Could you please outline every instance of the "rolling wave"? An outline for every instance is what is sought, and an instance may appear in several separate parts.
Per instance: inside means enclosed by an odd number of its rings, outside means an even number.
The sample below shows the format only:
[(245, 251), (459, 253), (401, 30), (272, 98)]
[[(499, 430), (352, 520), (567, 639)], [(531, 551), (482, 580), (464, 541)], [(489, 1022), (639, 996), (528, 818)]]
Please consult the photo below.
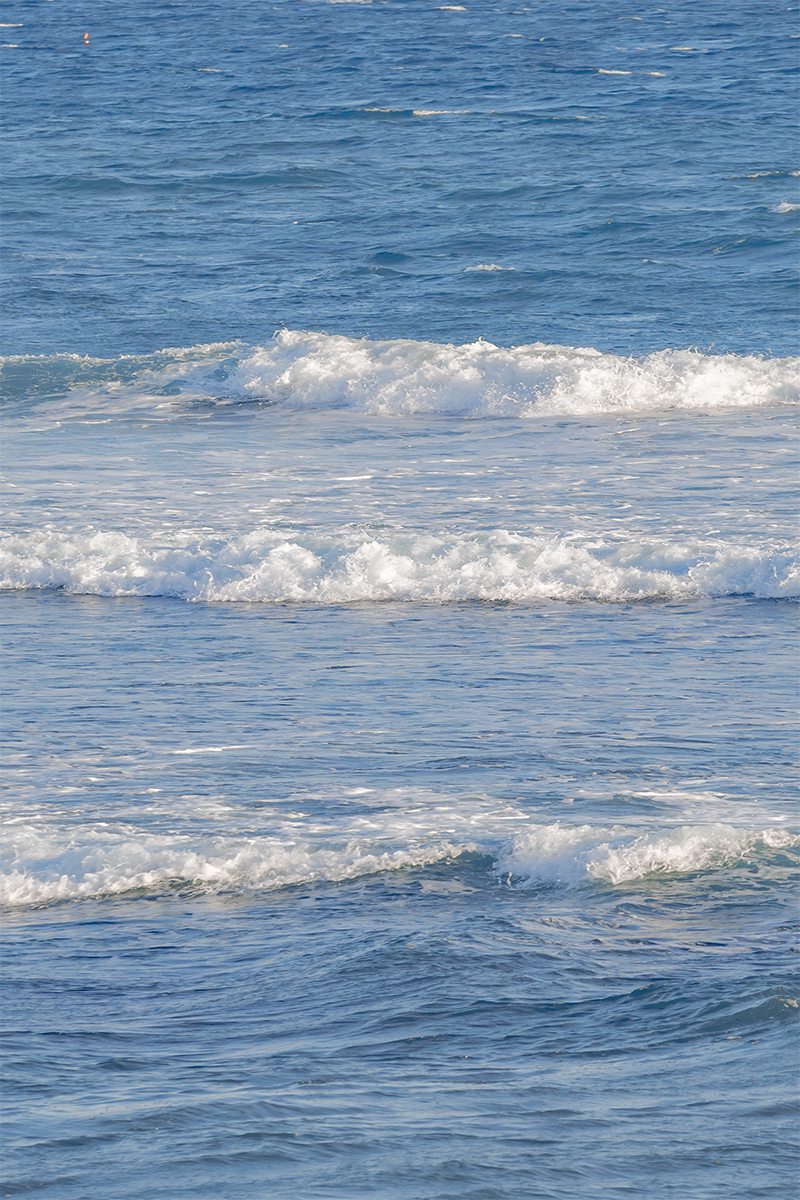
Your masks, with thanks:
[(407, 340), (375, 341), (303, 331), (283, 330), (262, 347), (233, 343), (167, 349), (147, 355), (99, 359), (71, 355), (6, 357), (0, 369), (4, 396), (41, 398), (58, 418), (144, 409), (173, 417), (199, 401), (227, 405), (248, 401), (297, 409), (341, 409), (387, 417), (429, 413), (466, 418), (615, 413), (726, 408), (796, 403), (800, 392), (800, 369), (797, 359), (708, 354), (688, 349), (666, 349), (639, 358), (602, 353), (596, 349), (532, 343), (507, 349), (482, 340), (463, 345)]
[(599, 353), (596, 349), (534, 344), (504, 349), (484, 341), (459, 346), (402, 340), (379, 342), (284, 330), (270, 346), (255, 351), (243, 360), (229, 380), (242, 394), (279, 401), (294, 407), (342, 407), (373, 414), (441, 413), (464, 417), (531, 417), (541, 414), (579, 414), (715, 407), (734, 407), (788, 402), (797, 398), (800, 375), (796, 360), (704, 354), (690, 350), (664, 350), (639, 359)]
[(593, 879), (615, 885), (652, 875), (679, 874), (716, 869), (747, 859), (761, 848), (784, 849), (796, 846), (800, 840), (787, 830), (754, 831), (721, 824), (681, 827), (676, 829), (645, 831), (616, 827), (605, 829), (589, 825), (567, 826), (556, 824), (527, 827), (500, 858), (495, 868), (498, 873), (506, 873), (524, 886), (546, 883), (579, 884)]
[(50, 530), (8, 535), (0, 543), (0, 589), (62, 589), (70, 593), (112, 596), (170, 596), (198, 602), (230, 601), (275, 603), (291, 601), (327, 604), (384, 600), (451, 601), (477, 600), (523, 602), (541, 599), (612, 602), (705, 596), (748, 595), (764, 599), (794, 599), (800, 596), (800, 560), (795, 546), (777, 542), (759, 546), (708, 539), (690, 539), (683, 542), (586, 539), (523, 535), (501, 530), (472, 536), (378, 535), (345, 529), (326, 537), (261, 530), (238, 536), (212, 536), (189, 533), (146, 537), (90, 529), (82, 534)]
[(753, 865), (799, 845), (799, 836), (785, 829), (755, 830), (720, 824), (653, 830), (633, 828), (527, 824), (515, 838), (498, 846), (491, 813), (481, 822), (454, 822), (471, 828), (472, 838), (454, 841), (435, 829), (409, 839), (408, 820), (356, 837), (350, 829), (328, 831), (324, 841), (299, 829), (291, 839), (278, 836), (196, 836), (147, 831), (133, 826), (104, 827), (74, 826), (60, 828), (28, 823), (9, 828), (0, 887), (0, 903), (13, 907), (187, 886), (202, 892), (254, 892), (319, 881), (335, 882), (388, 871), (420, 868), (458, 858), (465, 853), (479, 853), (491, 861), (489, 880), (507, 882), (513, 886), (605, 884), (615, 886), (646, 877), (714, 871), (745, 861)]

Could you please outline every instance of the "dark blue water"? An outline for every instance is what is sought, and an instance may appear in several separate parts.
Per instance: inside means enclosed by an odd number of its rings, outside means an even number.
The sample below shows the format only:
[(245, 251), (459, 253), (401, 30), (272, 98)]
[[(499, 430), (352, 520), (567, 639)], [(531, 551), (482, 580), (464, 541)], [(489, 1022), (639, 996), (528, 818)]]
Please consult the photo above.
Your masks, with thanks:
[[(5, 148), (6, 351), (21, 353), (64, 351), (107, 355), (239, 338), (260, 343), (281, 325), (347, 334), (465, 342), (482, 336), (505, 345), (538, 340), (634, 352), (686, 345), (745, 352), (796, 352), (794, 240), (798, 203), (794, 135), (797, 13), (783, 3), (678, 3), (656, 8), (540, 0), (518, 8), (475, 1), (457, 11), (414, 0), (373, 3), (164, 3), (142, 8), (99, 0), (89, 7), (16, 0), (6, 6)], [(505, 272), (472, 272), (479, 264), (503, 266)]]
[(800, 204), (794, 142), (797, 10), (752, 3), (441, 5), (408, 0), (128, 4), (9, 0), (2, 25), (5, 85), (3, 406), (5, 506), (0, 558), (4, 644), (4, 1169), (0, 1194), (63, 1200), (606, 1200), (784, 1200), (796, 1194), (797, 877), (800, 842), (796, 807), (797, 439), (796, 237)]
[[(18, 815), (8, 833), (38, 846), (27, 866), (34, 904), (7, 918), (5, 971), (7, 1194), (93, 1195), (98, 1178), (107, 1197), (245, 1196), (540, 1197), (627, 1195), (775, 1197), (792, 1193), (794, 1174), (793, 935), (797, 907), (786, 885), (797, 865), (797, 838), (781, 828), (795, 813), (786, 770), (794, 745), (785, 705), (794, 677), (784, 653), (795, 622), (790, 607), (777, 602), (628, 607), (366, 606), (332, 609), (216, 604), (200, 622), (185, 603), (19, 593), (6, 603), (7, 654), (18, 686), (8, 713)], [(46, 680), (29, 635), (46, 626), (52, 648)], [(602, 871), (594, 880), (573, 855), (576, 829)], [(398, 855), (392, 871), (364, 859), (380, 852)], [(627, 854), (616, 881), (608, 841)], [(154, 883), (123, 877), (141, 868), (154, 871)], [(766, 654), (770, 685), (756, 684)]]

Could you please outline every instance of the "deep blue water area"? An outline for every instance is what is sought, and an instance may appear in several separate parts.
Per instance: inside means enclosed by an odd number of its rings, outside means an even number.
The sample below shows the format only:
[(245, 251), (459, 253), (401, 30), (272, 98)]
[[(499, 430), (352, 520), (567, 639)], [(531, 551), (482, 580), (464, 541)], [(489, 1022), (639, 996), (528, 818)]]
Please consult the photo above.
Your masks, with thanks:
[(15, 0), (5, 5), (5, 245), (7, 288), (3, 340), (5, 352), (114, 354), (238, 338), (260, 343), (281, 325), (347, 334), (467, 342), (481, 336), (505, 345), (538, 340), (627, 352), (691, 345), (741, 353), (796, 353), (794, 272), (797, 189), (794, 134), (797, 10), (786, 4), (682, 0), (663, 7), (538, 0), (526, 6), (480, 2), (444, 7), (412, 0), (344, 4), (294, 0), (275, 6), (250, 0), (136, 6), (103, 0), (77, 7), (65, 0)]
[(6, 968), (19, 989), (19, 1003), (7, 1016), (7, 1088), (22, 1077), (26, 1120), (8, 1122), (9, 1142), (21, 1133), (26, 1149), (14, 1157), (14, 1195), (32, 1192), (71, 1199), (102, 1194), (109, 1197), (341, 1197), (442, 1198), (655, 1196), (754, 1199), (791, 1196), (795, 1185), (795, 1064), (785, 1045), (796, 1011), (786, 979), (788, 913), (773, 896), (747, 896), (748, 875), (720, 879), (710, 896), (690, 880), (609, 890), (591, 898), (490, 887), (484, 862), (477, 858), (445, 873), (294, 888), (257, 903), (185, 898), (86, 903), (77, 914), (57, 909), (10, 923)]

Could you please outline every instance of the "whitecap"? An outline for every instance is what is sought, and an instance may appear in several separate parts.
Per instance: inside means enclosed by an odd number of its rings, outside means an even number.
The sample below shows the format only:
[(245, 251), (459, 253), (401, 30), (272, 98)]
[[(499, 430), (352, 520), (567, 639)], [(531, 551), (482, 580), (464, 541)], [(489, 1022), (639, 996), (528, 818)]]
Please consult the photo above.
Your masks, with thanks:
[(465, 268), (465, 272), (484, 272), (507, 271), (513, 271), (515, 268), (504, 267), (500, 265), (492, 263), (487, 264), (477, 264), (473, 266)]
[(724, 867), (752, 858), (761, 850), (793, 848), (800, 845), (800, 836), (783, 829), (751, 830), (720, 824), (693, 826), (653, 831), (622, 827), (568, 826), (557, 823), (545, 825), (529, 825), (514, 840), (509, 850), (498, 859), (495, 870), (498, 874), (514, 877), (526, 887), (544, 882), (574, 885), (596, 880), (616, 885), (653, 875), (682, 874)]
[(417, 796), (412, 790), (395, 789), (396, 795), (372, 796), (372, 789), (343, 789), (341, 800), (355, 806), (352, 815), (321, 823), (301, 810), (276, 815), (274, 828), (268, 833), (225, 829), (235, 817), (231, 809), (212, 806), (203, 814), (213, 827), (203, 834), (152, 830), (128, 822), (60, 823), (32, 816), (7, 826), (0, 880), (0, 903), (15, 907), (180, 887), (206, 893), (254, 893), (322, 881), (337, 882), (389, 871), (423, 868), (471, 853), (490, 858), (495, 879), (518, 886), (603, 884), (617, 886), (648, 877), (718, 871), (745, 861), (750, 865), (799, 846), (800, 837), (790, 830), (742, 828), (723, 823), (660, 828), (531, 823), (530, 815), (490, 798)]
[[(487, 852), (476, 836), (505, 840), (509, 821), (524, 822), (526, 816), (507, 803), (479, 795), (443, 795), (416, 788), (398, 788), (377, 792), (373, 788), (344, 787), (337, 796), (337, 817), (321, 818), (316, 803), (311, 812), (277, 807), (268, 830), (235, 827), (244, 815), (227, 806), (203, 805), (206, 833), (157, 831), (127, 821), (63, 824), (31, 812), (7, 827), (0, 878), (0, 903), (16, 906), (184, 885), (206, 892), (267, 890), (321, 880), (338, 881), (381, 872), (420, 867), (457, 857), (466, 852)], [(159, 801), (160, 812), (176, 820), (167, 800)]]
[[(147, 355), (100, 359), (68, 354), (49, 356), (11, 356), (1, 361), (7, 394), (22, 398), (36, 420), (100, 420), (117, 413), (147, 413), (150, 419), (169, 420), (202, 401), (217, 405), (253, 401), (300, 409), (344, 409), (387, 417), (437, 413), (472, 419), (491, 417), (535, 418), (544, 415), (663, 411), (673, 409), (713, 409), (796, 403), (800, 392), (800, 359), (705, 353), (693, 350), (662, 350), (640, 357), (604, 354), (593, 348), (540, 343), (503, 347), (484, 340), (458, 345), (401, 339), (381, 342), (284, 328), (265, 346), (248, 347), (235, 343), (166, 349)], [(512, 270), (490, 261), (466, 269), (476, 271)]]
[[(730, 355), (707, 355), (691, 350), (664, 350), (639, 358), (605, 354), (591, 348), (557, 346), (540, 343), (504, 348), (482, 340), (461, 346), (406, 340), (375, 342), (332, 335), (283, 330), (269, 346), (244, 357), (226, 381), (230, 390), (298, 407), (342, 407), (375, 414), (396, 415), (437, 412), (474, 417), (655, 410), (672, 408), (735, 407), (796, 401), (800, 392), (800, 360)], [(478, 264), (495, 270), (499, 264)]]
[(774, 599), (794, 599), (800, 596), (800, 554), (796, 545), (774, 541), (751, 545), (715, 539), (605, 541), (601, 539), (525, 535), (502, 530), (468, 536), (373, 532), (348, 528), (323, 536), (262, 528), (238, 536), (156, 531), (151, 537), (89, 528), (83, 533), (50, 530), (8, 535), (0, 541), (0, 589), (60, 589), (71, 593), (113, 596), (169, 596), (195, 602), (305, 603), (328, 604), (390, 600), (448, 602), (478, 600), (524, 603), (545, 599), (568, 602), (586, 600), (607, 603), (706, 596), (745, 595)]
[(262, 890), (321, 880), (338, 881), (378, 872), (417, 867), (457, 856), (474, 845), (458, 845), (445, 841), (419, 846), (410, 845), (393, 849), (360, 838), (326, 846), (304, 840), (290, 841), (277, 837), (195, 838), (180, 835), (150, 834), (138, 829), (123, 828), (118, 831), (83, 828), (69, 832), (29, 826), (14, 829), (14, 858), (0, 878), (0, 904), (18, 906), (164, 888), (174, 884), (190, 885), (202, 891)]

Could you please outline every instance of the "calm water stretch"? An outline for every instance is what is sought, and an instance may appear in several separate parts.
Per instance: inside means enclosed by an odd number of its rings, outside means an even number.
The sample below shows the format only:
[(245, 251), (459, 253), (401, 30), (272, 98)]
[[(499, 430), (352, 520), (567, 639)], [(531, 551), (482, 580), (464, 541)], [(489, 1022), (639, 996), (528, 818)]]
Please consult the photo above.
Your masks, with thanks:
[(0, 1194), (58, 1200), (528, 1200), (785, 1200), (797, 1194), (795, 892), (800, 834), (794, 785), (798, 563), (795, 518), (798, 357), (794, 263), (800, 208), (795, 139), (797, 7), (751, 2), (444, 4), (415, 0), (130, 3), (9, 0), (3, 7), (5, 113), (4, 529), (0, 553), (5, 650), (4, 1047), (5, 1164)]

